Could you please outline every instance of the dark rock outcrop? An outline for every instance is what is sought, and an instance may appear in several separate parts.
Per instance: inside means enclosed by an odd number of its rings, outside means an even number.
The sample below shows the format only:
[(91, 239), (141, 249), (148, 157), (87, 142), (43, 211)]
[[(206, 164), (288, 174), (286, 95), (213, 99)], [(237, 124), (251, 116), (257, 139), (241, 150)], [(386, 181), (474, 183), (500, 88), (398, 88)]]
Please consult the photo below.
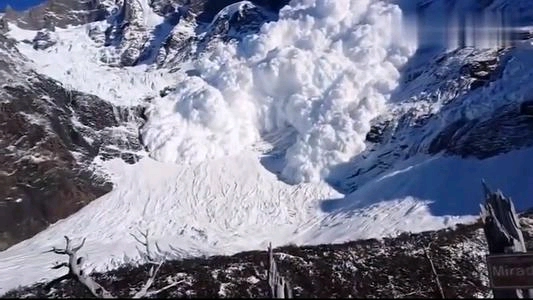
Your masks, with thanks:
[(56, 44), (57, 42), (52, 35), (51, 31), (46, 30), (44, 31), (38, 31), (36, 35), (32, 41), (33, 47), (36, 50), (44, 50)]
[(68, 216), (98, 197), (110, 191), (112, 186), (105, 178), (94, 173), (89, 167), (96, 156), (104, 158), (123, 157), (129, 162), (135, 161), (139, 156), (135, 153), (143, 149), (138, 139), (137, 128), (142, 121), (140, 108), (126, 108), (116, 107), (97, 97), (66, 89), (58, 82), (27, 69), (22, 58), (17, 52), (12, 41), (0, 35), (0, 68), (4, 71), (0, 74), (3, 84), (0, 89), (0, 180), (0, 251), (39, 232), (50, 224)]
[(515, 107), (501, 107), (493, 116), (481, 119), (482, 118), (467, 121), (461, 120), (451, 124), (437, 135), (429, 146), (429, 153), (434, 154), (443, 151), (448, 154), (464, 157), (474, 157), (480, 159), (484, 159), (511, 151), (533, 146), (533, 119), (525, 115), (521, 114), (519, 108)]

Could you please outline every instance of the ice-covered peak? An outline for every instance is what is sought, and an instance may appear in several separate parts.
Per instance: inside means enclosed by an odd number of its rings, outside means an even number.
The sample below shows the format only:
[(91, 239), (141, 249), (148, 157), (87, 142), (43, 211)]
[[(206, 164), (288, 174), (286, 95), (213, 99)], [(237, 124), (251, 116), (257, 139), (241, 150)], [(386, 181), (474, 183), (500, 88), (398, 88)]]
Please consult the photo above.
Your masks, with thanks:
[(9, 10), (3, 15), (7, 20), (16, 24), (23, 29), (36, 30), (40, 30), (46, 27), (56, 26), (63, 28), (70, 26), (80, 25), (105, 19), (107, 12), (107, 8), (111, 1), (94, 1), (72, 0), (48, 0), (37, 6), (25, 11), (19, 11)]

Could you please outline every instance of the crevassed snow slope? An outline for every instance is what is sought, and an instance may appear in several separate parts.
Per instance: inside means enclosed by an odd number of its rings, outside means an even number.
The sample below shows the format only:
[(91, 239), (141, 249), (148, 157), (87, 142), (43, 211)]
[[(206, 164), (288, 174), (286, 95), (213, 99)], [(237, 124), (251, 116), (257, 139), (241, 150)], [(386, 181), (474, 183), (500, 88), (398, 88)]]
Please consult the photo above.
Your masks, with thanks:
[(87, 256), (87, 269), (105, 270), (124, 262), (139, 260), (136, 241), (129, 235), (149, 229), (151, 242), (158, 242), (164, 251), (169, 250), (169, 244), (181, 251), (177, 256), (228, 254), (240, 251), (265, 248), (270, 240), (275, 246), (293, 242), (298, 244), (326, 240), (332, 236), (336, 242), (364, 237), (378, 237), (403, 231), (416, 231), (433, 229), (453, 224), (458, 218), (451, 222), (445, 218), (431, 216), (422, 202), (411, 199), (380, 204), (353, 212), (351, 221), (347, 223), (344, 216), (327, 221), (328, 213), (321, 211), (320, 206), (324, 200), (342, 197), (324, 183), (306, 183), (298, 185), (289, 185), (279, 180), (262, 166), (253, 152), (244, 152), (235, 157), (225, 158), (190, 166), (165, 164), (146, 158), (135, 165), (129, 165), (117, 159), (105, 163), (105, 167), (114, 175), (115, 189), (108, 194), (92, 202), (75, 214), (50, 226), (47, 230), (0, 253), (0, 293), (20, 285), (24, 285), (43, 279), (51, 279), (62, 274), (63, 270), (50, 270), (51, 265), (62, 258), (54, 254), (44, 252), (54, 246), (59, 247), (63, 245), (63, 235), (78, 239), (87, 237), (86, 246), (79, 251), (81, 255)]

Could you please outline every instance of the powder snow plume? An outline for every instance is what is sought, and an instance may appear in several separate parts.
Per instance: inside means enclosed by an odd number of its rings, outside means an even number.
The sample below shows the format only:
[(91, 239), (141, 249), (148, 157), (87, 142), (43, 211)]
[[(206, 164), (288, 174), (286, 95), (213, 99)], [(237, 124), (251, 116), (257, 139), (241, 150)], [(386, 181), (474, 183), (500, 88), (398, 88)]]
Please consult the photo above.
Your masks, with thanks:
[(365, 136), (370, 129), (370, 121), (384, 110), (390, 93), (397, 85), (400, 68), (414, 52), (417, 43), (402, 33), (402, 12), (397, 5), (374, 0), (294, 0), (280, 11), (279, 20), (264, 24), (259, 33), (247, 37), (239, 43), (228, 45), (221, 43), (193, 63), (196, 76), (188, 76), (181, 81), (173, 94), (155, 101), (147, 112), (148, 120), (142, 131), (144, 142), (154, 159), (175, 163), (193, 163), (238, 153), (260, 140), (264, 134), (285, 130), (295, 130), (296, 140), (287, 150), (282, 175), (289, 182), (314, 182), (326, 177), (329, 167), (348, 160), (365, 149)]

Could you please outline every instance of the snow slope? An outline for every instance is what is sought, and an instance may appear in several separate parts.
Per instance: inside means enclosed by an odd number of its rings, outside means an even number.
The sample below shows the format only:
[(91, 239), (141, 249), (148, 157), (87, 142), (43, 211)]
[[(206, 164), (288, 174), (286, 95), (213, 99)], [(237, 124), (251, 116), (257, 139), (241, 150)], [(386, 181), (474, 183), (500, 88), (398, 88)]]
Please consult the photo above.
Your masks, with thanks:
[[(150, 238), (168, 251), (170, 244), (179, 249), (178, 256), (225, 254), (265, 247), (271, 240), (274, 245), (333, 242), (397, 234), (402, 231), (425, 231), (473, 220), (473, 203), (479, 203), (479, 176), (525, 203), (525, 192), (519, 191), (532, 177), (527, 169), (508, 167), (522, 164), (533, 156), (531, 150), (517, 151), (486, 161), (470, 161), (439, 157), (415, 157), (366, 182), (364, 187), (348, 195), (340, 194), (322, 180), (333, 166), (346, 162), (366, 149), (365, 138), (372, 120), (390, 109), (388, 101), (399, 81), (401, 68), (416, 50), (416, 43), (402, 34), (402, 13), (399, 6), (378, 0), (348, 1), (295, 0), (282, 10), (278, 21), (265, 24), (259, 34), (246, 37), (241, 43), (229, 45), (219, 44), (182, 69), (197, 71), (190, 76), (183, 72), (169, 73), (164, 69), (155, 70), (146, 65), (119, 69), (108, 66), (99, 54), (107, 48), (84, 36), (86, 26), (57, 30), (58, 43), (45, 51), (36, 51), (22, 43), (19, 47), (37, 70), (79, 90), (95, 94), (114, 103), (134, 105), (168, 85), (178, 88), (166, 97), (153, 99), (147, 113), (148, 121), (141, 133), (151, 155), (131, 166), (117, 160), (96, 163), (113, 176), (115, 187), (112, 192), (94, 201), (75, 214), (52, 225), (45, 231), (0, 253), (0, 292), (41, 279), (51, 279), (62, 273), (48, 268), (59, 258), (43, 251), (62, 246), (62, 235), (88, 239), (80, 254), (87, 256), (88, 269), (104, 270), (140, 258), (130, 233), (150, 228)], [(33, 33), (12, 27), (11, 35), (19, 39), (32, 38)], [(261, 148), (284, 148), (268, 160)], [(521, 186), (501, 178), (516, 179), (525, 176)], [(440, 205), (431, 207), (431, 200)]]
[[(128, 68), (120, 68), (112, 67), (101, 61), (102, 52), (110, 52), (110, 49), (102, 49), (98, 43), (87, 35), (85, 25), (65, 29), (57, 28), (54, 34), (58, 44), (43, 51), (35, 51), (30, 44), (20, 43), (18, 47), (21, 53), (31, 59), (30, 64), (42, 73), (51, 77), (63, 83), (65, 87), (94, 95), (118, 105), (133, 105), (138, 104), (145, 98), (155, 95), (165, 87), (173, 84), (177, 79), (167, 72), (160, 70), (147, 70), (148, 66), (144, 65)], [(26, 39), (32, 40), (35, 35), (35, 31), (25, 30), (19, 28), (10, 23), (10, 35), (20, 40)], [(93, 27), (106, 25), (103, 22), (92, 24)]]
[[(429, 215), (423, 203), (410, 199), (383, 204), (354, 211), (347, 223), (344, 216), (331, 220), (327, 219), (329, 214), (319, 208), (324, 200), (342, 197), (325, 183), (306, 183), (298, 185), (289, 185), (279, 180), (262, 166), (253, 152), (244, 152), (230, 159), (219, 159), (190, 166), (165, 164), (146, 158), (135, 165), (129, 165), (117, 159), (104, 164), (116, 183), (115, 190), (92, 202), (77, 213), (52, 225), (45, 231), (0, 253), (0, 266), (5, 276), (0, 275), (0, 292), (45, 278), (50, 280), (62, 273), (49, 269), (52, 263), (60, 258), (51, 253), (42, 254), (53, 246), (62, 247), (64, 234), (76, 239), (87, 238), (86, 245), (79, 253), (87, 256), (87, 269), (105, 270), (126, 261), (138, 261), (140, 257), (136, 249), (138, 245), (131, 235), (149, 229), (151, 242), (158, 242), (164, 252), (170, 250), (168, 244), (180, 250), (177, 256), (227, 254), (266, 247), (270, 240), (275, 246), (293, 242), (298, 244), (326, 241), (344, 241), (357, 238), (378, 237), (403, 231), (416, 231), (434, 229), (453, 224), (462, 219), (435, 217)], [(384, 221), (376, 227), (376, 221)]]
[(341, 199), (325, 202), (322, 207), (324, 211), (331, 212), (344, 210), (349, 212), (355, 209), (360, 209), (377, 202), (412, 197), (431, 201), (429, 208), (432, 215), (474, 215), (479, 213), (479, 205), (483, 199), (482, 178), (493, 189), (499, 188), (508, 196), (512, 198), (516, 208), (520, 211), (530, 208), (533, 203), (530, 198), (533, 188), (530, 183), (533, 177), (533, 171), (527, 163), (533, 159), (533, 149), (528, 148), (481, 160), (472, 158), (464, 159), (440, 155), (433, 156), (419, 155), (399, 163), (391, 170), (372, 179), (356, 191), (347, 195)]

